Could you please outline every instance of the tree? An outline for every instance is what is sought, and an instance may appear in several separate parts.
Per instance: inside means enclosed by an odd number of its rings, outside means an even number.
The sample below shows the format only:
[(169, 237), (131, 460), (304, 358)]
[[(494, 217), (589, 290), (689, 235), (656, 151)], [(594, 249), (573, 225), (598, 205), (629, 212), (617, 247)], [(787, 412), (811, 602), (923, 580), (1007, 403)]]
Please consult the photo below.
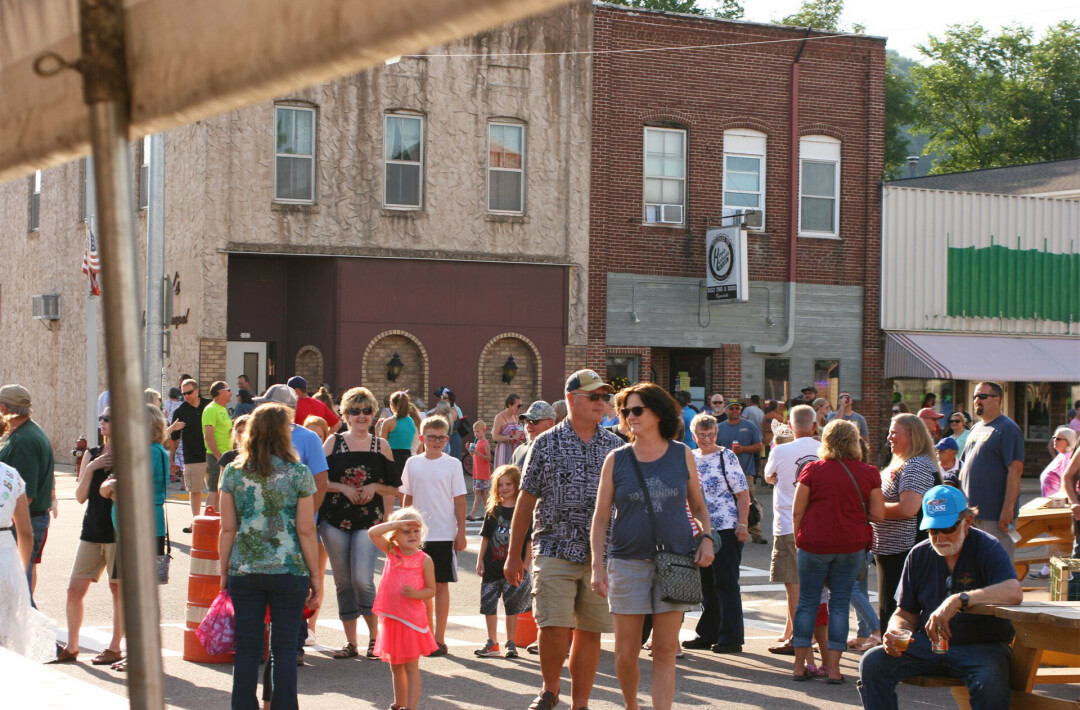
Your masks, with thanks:
[[(699, 15), (710, 14), (706, 9), (698, 5), (698, 0), (609, 0), (613, 3), (637, 8), (659, 10), (670, 12)], [(711, 14), (716, 17), (726, 19), (741, 19), (745, 13), (743, 6), (738, 0), (720, 0), (720, 4), (712, 10)]]
[[(912, 84), (908, 76), (908, 71), (911, 61), (893, 52), (889, 52), (886, 59), (885, 96), (885, 129), (884, 141), (885, 151), (884, 162), (886, 177), (892, 179), (903, 177), (910, 146), (909, 134), (906, 128), (913, 122), (915, 115), (915, 108), (911, 100)], [(909, 66), (904, 67), (905, 59)]]
[(745, 14), (745, 10), (742, 4), (737, 0), (721, 0), (721, 4), (712, 11), (715, 17), (726, 19), (742, 19)]
[(840, 19), (844, 9), (844, 0), (802, 0), (799, 10), (795, 13), (773, 21), (777, 24), (811, 28), (830, 31), (862, 33), (865, 29), (863, 25), (855, 23), (850, 30), (844, 28), (841, 24)]
[(1041, 42), (1035, 42), (1032, 30), (1019, 26), (1006, 27), (994, 38), (979, 24), (949, 26), (942, 38), (932, 37), (918, 49), (932, 63), (912, 67), (916, 131), (929, 136), (926, 148), (946, 155), (932, 168), (934, 173), (950, 172), (1080, 157), (1080, 26), (1064, 21), (1049, 29)]

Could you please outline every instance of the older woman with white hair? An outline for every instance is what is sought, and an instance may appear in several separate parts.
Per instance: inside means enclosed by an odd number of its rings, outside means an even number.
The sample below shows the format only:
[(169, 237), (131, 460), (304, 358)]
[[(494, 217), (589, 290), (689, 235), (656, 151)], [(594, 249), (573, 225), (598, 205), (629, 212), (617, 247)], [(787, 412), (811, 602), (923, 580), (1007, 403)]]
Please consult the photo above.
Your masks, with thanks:
[[(1050, 448), (1054, 458), (1042, 472), (1040, 477), (1041, 497), (1065, 497), (1062, 485), (1063, 474), (1068, 466), (1077, 442), (1077, 433), (1067, 425), (1056, 428), (1050, 443)], [(1047, 579), (1050, 575), (1049, 565), (1043, 565), (1041, 570), (1030, 573), (1029, 577), (1036, 579)], [(1051, 553), (1062, 552), (1055, 547), (1051, 549)]]

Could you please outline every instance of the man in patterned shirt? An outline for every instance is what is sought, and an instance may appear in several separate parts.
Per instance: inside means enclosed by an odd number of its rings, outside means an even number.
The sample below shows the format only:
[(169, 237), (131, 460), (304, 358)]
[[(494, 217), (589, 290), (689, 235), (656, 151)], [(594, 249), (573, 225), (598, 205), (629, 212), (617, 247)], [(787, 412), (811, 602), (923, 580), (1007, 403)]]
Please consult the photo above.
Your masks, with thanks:
[[(523, 543), (535, 509), (534, 540), (534, 613), (539, 632), (539, 654), (544, 686), (529, 710), (550, 710), (558, 703), (561, 673), (570, 645), (570, 631), (574, 628), (574, 641), (570, 663), (572, 710), (586, 709), (598, 666), (601, 633), (611, 633), (612, 623), (606, 600), (591, 590), (590, 529), (602, 465), (608, 453), (624, 444), (617, 436), (598, 426), (604, 415), (604, 405), (614, 389), (592, 370), (579, 370), (567, 380), (565, 390), (569, 414), (567, 418), (535, 439), (526, 458), (520, 496), (514, 512), (509, 547), (516, 550)], [(510, 555), (503, 571), (510, 584), (516, 586), (522, 580), (522, 560)]]

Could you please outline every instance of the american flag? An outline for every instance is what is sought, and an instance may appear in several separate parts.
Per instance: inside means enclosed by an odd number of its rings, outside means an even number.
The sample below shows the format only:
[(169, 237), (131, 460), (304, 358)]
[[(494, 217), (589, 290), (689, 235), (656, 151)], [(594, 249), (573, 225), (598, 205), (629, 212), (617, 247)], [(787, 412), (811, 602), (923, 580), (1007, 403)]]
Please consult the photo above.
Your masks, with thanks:
[(84, 256), (82, 264), (82, 271), (89, 279), (90, 291), (90, 295), (95, 296), (100, 296), (100, 287), (98, 281), (98, 275), (101, 269), (100, 260), (96, 244), (96, 239), (92, 230), (89, 230), (89, 245), (88, 250), (84, 252)]

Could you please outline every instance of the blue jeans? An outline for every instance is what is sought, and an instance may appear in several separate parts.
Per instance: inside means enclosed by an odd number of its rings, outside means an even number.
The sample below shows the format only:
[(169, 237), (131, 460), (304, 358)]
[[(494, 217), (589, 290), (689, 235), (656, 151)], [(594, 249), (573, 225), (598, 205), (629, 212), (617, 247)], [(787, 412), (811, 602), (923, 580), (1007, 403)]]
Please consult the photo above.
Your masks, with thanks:
[[(37, 608), (33, 598), (32, 578), (34, 569), (37, 563), (35, 562), (41, 554), (45, 539), (50, 523), (51, 515), (48, 513), (41, 515), (34, 515), (30, 517), (31, 526), (33, 534), (33, 546), (31, 556), (31, 562), (28, 568), (26, 577), (31, 599), (31, 607)], [(17, 538), (13, 527), (12, 535)]]
[(231, 708), (235, 710), (257, 710), (261, 707), (256, 693), (265, 629), (265, 616), (268, 605), (272, 624), (270, 636), (271, 657), (268, 663), (273, 663), (273, 698), (270, 705), (273, 710), (294, 710), (298, 707), (297, 692), (297, 667), (295, 661), (295, 644), (308, 588), (308, 577), (283, 574), (255, 574), (251, 575), (229, 575), (229, 588), (235, 611), (237, 650), (234, 663)]
[(814, 624), (823, 588), (827, 582), (830, 589), (828, 635), (829, 650), (845, 651), (849, 625), (849, 606), (852, 588), (865, 559), (865, 551), (842, 554), (816, 554), (800, 549), (798, 553), (798, 561), (800, 584), (800, 594), (793, 625), (793, 646), (797, 648), (809, 648), (812, 644)]
[(722, 645), (742, 645), (744, 641), (744, 625), (739, 578), (743, 544), (737, 541), (734, 530), (717, 530), (721, 540), (721, 545), (711, 566), (701, 569), (703, 596), (703, 611), (696, 628), (697, 636), (705, 641)]
[(377, 549), (365, 529), (350, 531), (341, 530), (324, 521), (319, 524), (319, 534), (327, 552), (334, 578), (340, 620), (348, 621), (371, 615), (376, 591), (374, 576), (377, 557)]
[(869, 710), (899, 710), (896, 685), (904, 679), (922, 675), (945, 676), (963, 679), (969, 689), (971, 706), (975, 710), (1000, 710), (1009, 708), (1010, 697), (1009, 676), (1010, 651), (1008, 645), (1003, 643), (985, 643), (954, 645), (944, 654), (933, 654), (928, 637), (921, 630), (913, 636), (907, 651), (898, 658), (887, 655), (882, 647), (875, 648), (865, 654), (859, 663), (860, 677), (858, 685), (864, 709)]
[[(858, 624), (858, 637), (867, 638), (874, 632), (879, 630), (880, 622), (877, 611), (871, 603), (868, 596), (868, 573), (860, 580), (856, 579), (851, 596), (851, 603), (855, 610)], [(866, 555), (868, 565), (872, 557), (869, 551)]]

